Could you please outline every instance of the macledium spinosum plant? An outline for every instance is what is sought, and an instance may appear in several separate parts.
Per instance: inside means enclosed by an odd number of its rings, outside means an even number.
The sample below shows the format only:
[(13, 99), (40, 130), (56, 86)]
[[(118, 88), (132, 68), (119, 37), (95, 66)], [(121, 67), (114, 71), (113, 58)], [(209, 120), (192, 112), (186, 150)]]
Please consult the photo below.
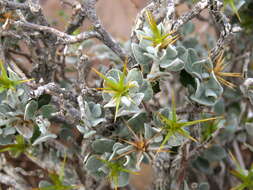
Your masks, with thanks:
[[(123, 1), (115, 0), (60, 0), (54, 2), (62, 5), (59, 14), (66, 28), (57, 27), (52, 18), (46, 16), (45, 1), (33, 0), (0, 0), (0, 189), (7, 190), (163, 190), (253, 190), (253, 32), (253, 2), (249, 0), (157, 0), (144, 1), (128, 0)], [(104, 26), (102, 14), (97, 14), (97, 5), (101, 3), (116, 3), (132, 6), (138, 13), (129, 30), (129, 38), (120, 39), (109, 32)], [(149, 180), (144, 180), (148, 174), (154, 176)], [(143, 172), (143, 167), (149, 168), (149, 172)], [(143, 7), (139, 6), (142, 1), (146, 3)], [(105, 5), (102, 10), (108, 12)], [(121, 26), (125, 24), (122, 19)]]

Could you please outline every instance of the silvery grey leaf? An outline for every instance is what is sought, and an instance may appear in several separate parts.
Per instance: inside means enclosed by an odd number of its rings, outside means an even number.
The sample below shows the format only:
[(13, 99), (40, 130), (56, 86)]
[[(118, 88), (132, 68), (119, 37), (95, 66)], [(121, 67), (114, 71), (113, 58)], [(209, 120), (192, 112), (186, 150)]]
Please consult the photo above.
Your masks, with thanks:
[(19, 120), (15, 122), (14, 126), (18, 132), (20, 134), (24, 137), (28, 139), (30, 139), (33, 135), (34, 128), (34, 124), (30, 122), (27, 122), (23, 120)]
[(35, 100), (31, 100), (26, 106), (25, 108), (24, 119), (25, 120), (29, 120), (33, 119), (35, 115), (38, 108), (38, 104)]
[(42, 135), (35, 140), (32, 145), (34, 146), (43, 142), (45, 142), (51, 139), (57, 138), (58, 137), (54, 134), (44, 134), (46, 135)]

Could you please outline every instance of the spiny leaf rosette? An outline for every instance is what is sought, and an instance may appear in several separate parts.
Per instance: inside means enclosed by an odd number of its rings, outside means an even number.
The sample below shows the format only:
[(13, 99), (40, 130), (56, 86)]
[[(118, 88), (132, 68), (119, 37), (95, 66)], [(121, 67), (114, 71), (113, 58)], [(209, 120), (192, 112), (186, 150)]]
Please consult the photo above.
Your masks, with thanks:
[(103, 162), (109, 171), (108, 177), (114, 187), (115, 190), (117, 190), (119, 185), (120, 185), (119, 182), (120, 179), (119, 179), (122, 174), (132, 174), (137, 175), (138, 173), (131, 170), (127, 169), (123, 166), (122, 162), (118, 161), (109, 161), (102, 159), (99, 158), (100, 161)]
[(97, 89), (102, 90), (103, 94), (103, 98), (106, 103), (105, 107), (115, 107), (115, 114), (114, 119), (120, 116), (125, 115), (136, 113), (140, 111), (139, 106), (142, 100), (149, 100), (152, 96), (152, 89), (148, 81), (143, 79), (141, 72), (136, 69), (132, 69), (128, 73), (126, 64), (124, 64), (123, 72), (116, 69), (113, 69), (107, 72), (106, 76), (95, 69), (93, 69), (104, 81), (103, 88), (99, 88)]
[(236, 85), (224, 79), (224, 77), (237, 77), (241, 78), (242, 76), (242, 74), (240, 73), (236, 73), (226, 72), (224, 71), (227, 65), (227, 64), (224, 63), (225, 59), (223, 56), (224, 52), (221, 52), (214, 63), (214, 68), (208, 68), (208, 71), (211, 72), (213, 71), (216, 77), (220, 83), (226, 86), (231, 88), (235, 88), (236, 86)]
[(142, 161), (145, 156), (151, 163), (155, 156), (155, 154), (154, 153), (158, 151), (164, 151), (168, 152), (169, 150), (165, 148), (161, 150), (159, 147), (162, 140), (161, 132), (160, 134), (159, 132), (152, 130), (152, 129), (149, 125), (145, 124), (144, 130), (140, 130), (138, 135), (127, 123), (126, 125), (130, 133), (132, 134), (132, 138), (130, 139), (121, 139), (122, 142), (126, 144), (127, 145), (124, 145), (116, 151), (119, 155), (113, 158), (114, 159), (118, 159), (123, 157), (129, 155), (133, 156), (136, 155), (136, 168), (140, 170), (140, 165)]
[(129, 159), (126, 161), (125, 159), (113, 160), (109, 157), (104, 154), (103, 156), (99, 156), (95, 155), (90, 156), (86, 163), (86, 167), (88, 170), (90, 174), (97, 178), (103, 178), (108, 177), (109, 181), (110, 181), (112, 186), (117, 190), (119, 188), (117, 187), (122, 187), (127, 185), (129, 181), (129, 174), (132, 174), (137, 175), (138, 173), (133, 170), (133, 169), (129, 167)]
[[(151, 42), (153, 47), (157, 47), (158, 46), (162, 49), (167, 47), (168, 45), (172, 44), (178, 39), (178, 35), (171, 36), (175, 33), (175, 31), (171, 31), (166, 33), (163, 25), (162, 24), (158, 25), (157, 24), (153, 15), (148, 11), (146, 11), (146, 15), (147, 21), (149, 25), (149, 28), (147, 28), (147, 33), (150, 34), (151, 32), (151, 35), (147, 35), (146, 37), (145, 33), (142, 37), (142, 38)], [(151, 31), (148, 31), (149, 30)]]
[(148, 10), (146, 13), (146, 25), (144, 25), (142, 30), (136, 30), (136, 33), (139, 40), (139, 44), (132, 43), (132, 48), (134, 57), (140, 65), (143, 73), (147, 73), (149, 80), (156, 80), (158, 75), (166, 74), (159, 69), (161, 68), (166, 69), (166, 71), (179, 71), (183, 69), (185, 62), (187, 58), (187, 50), (182, 46), (177, 47), (174, 45), (178, 38), (178, 34), (175, 34), (175, 31), (168, 30), (162, 22), (157, 25), (154, 17)]
[(218, 119), (217, 118), (217, 117), (210, 118), (197, 120), (193, 121), (180, 121), (176, 113), (176, 105), (175, 100), (174, 93), (172, 93), (172, 108), (170, 113), (168, 117), (160, 113), (158, 115), (160, 119), (162, 124), (161, 126), (161, 130), (164, 131), (165, 135), (165, 137), (160, 147), (161, 149), (171, 138), (175, 138), (176, 141), (179, 135), (197, 142), (197, 140), (189, 134), (189, 132), (185, 129), (183, 128), (190, 126), (195, 125), (202, 122), (205, 122)]

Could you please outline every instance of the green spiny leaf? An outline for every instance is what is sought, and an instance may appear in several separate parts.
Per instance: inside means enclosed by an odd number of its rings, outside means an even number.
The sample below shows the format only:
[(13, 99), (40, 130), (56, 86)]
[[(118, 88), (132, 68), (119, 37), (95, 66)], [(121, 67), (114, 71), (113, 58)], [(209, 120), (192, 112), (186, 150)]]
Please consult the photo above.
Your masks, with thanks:
[(241, 20), (241, 19), (237, 9), (235, 5), (235, 0), (224, 0), (224, 5), (225, 7), (228, 3), (229, 4), (233, 11), (236, 15), (238, 18), (240, 22)]
[(14, 80), (9, 78), (6, 70), (2, 61), (0, 59), (0, 69), (1, 73), (0, 78), (0, 93), (6, 90), (10, 89), (14, 90), (17, 85), (27, 82), (33, 79), (23, 80)]

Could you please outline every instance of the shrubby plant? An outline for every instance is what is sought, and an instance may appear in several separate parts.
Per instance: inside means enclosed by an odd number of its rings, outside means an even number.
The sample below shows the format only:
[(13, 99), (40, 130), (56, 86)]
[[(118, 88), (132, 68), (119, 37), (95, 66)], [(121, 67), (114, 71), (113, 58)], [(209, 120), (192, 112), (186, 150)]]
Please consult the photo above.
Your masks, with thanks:
[[(120, 44), (106, 31), (96, 13), (96, 0), (62, 1), (63, 4), (71, 5), (73, 12), (65, 31), (57, 30), (48, 22), (38, 1), (21, 1), (1, 0), (0, 41), (0, 189), (66, 190), (71, 189), (95, 190), (110, 189), (134, 189), (130, 181), (130, 175), (143, 175), (141, 169), (144, 164), (151, 164), (155, 174), (150, 190), (183, 190), (196, 189), (201, 190), (252, 189), (252, 156), (253, 147), (251, 138), (253, 134), (252, 115), (253, 92), (252, 65), (253, 42), (252, 37), (252, 21), (248, 19), (249, 11), (253, 11), (252, 1), (232, 1), (204, 0), (195, 2), (170, 0), (152, 1), (138, 14), (129, 40)], [(217, 33), (199, 37), (200, 31), (193, 18), (200, 20)], [(91, 24), (88, 30), (82, 32), (81, 27), (86, 18)], [(184, 14), (179, 14), (179, 5), (187, 5), (190, 9)], [(22, 64), (32, 65), (28, 70)], [(200, 14), (205, 9), (208, 15)], [(92, 64), (99, 60), (99, 65)]]

